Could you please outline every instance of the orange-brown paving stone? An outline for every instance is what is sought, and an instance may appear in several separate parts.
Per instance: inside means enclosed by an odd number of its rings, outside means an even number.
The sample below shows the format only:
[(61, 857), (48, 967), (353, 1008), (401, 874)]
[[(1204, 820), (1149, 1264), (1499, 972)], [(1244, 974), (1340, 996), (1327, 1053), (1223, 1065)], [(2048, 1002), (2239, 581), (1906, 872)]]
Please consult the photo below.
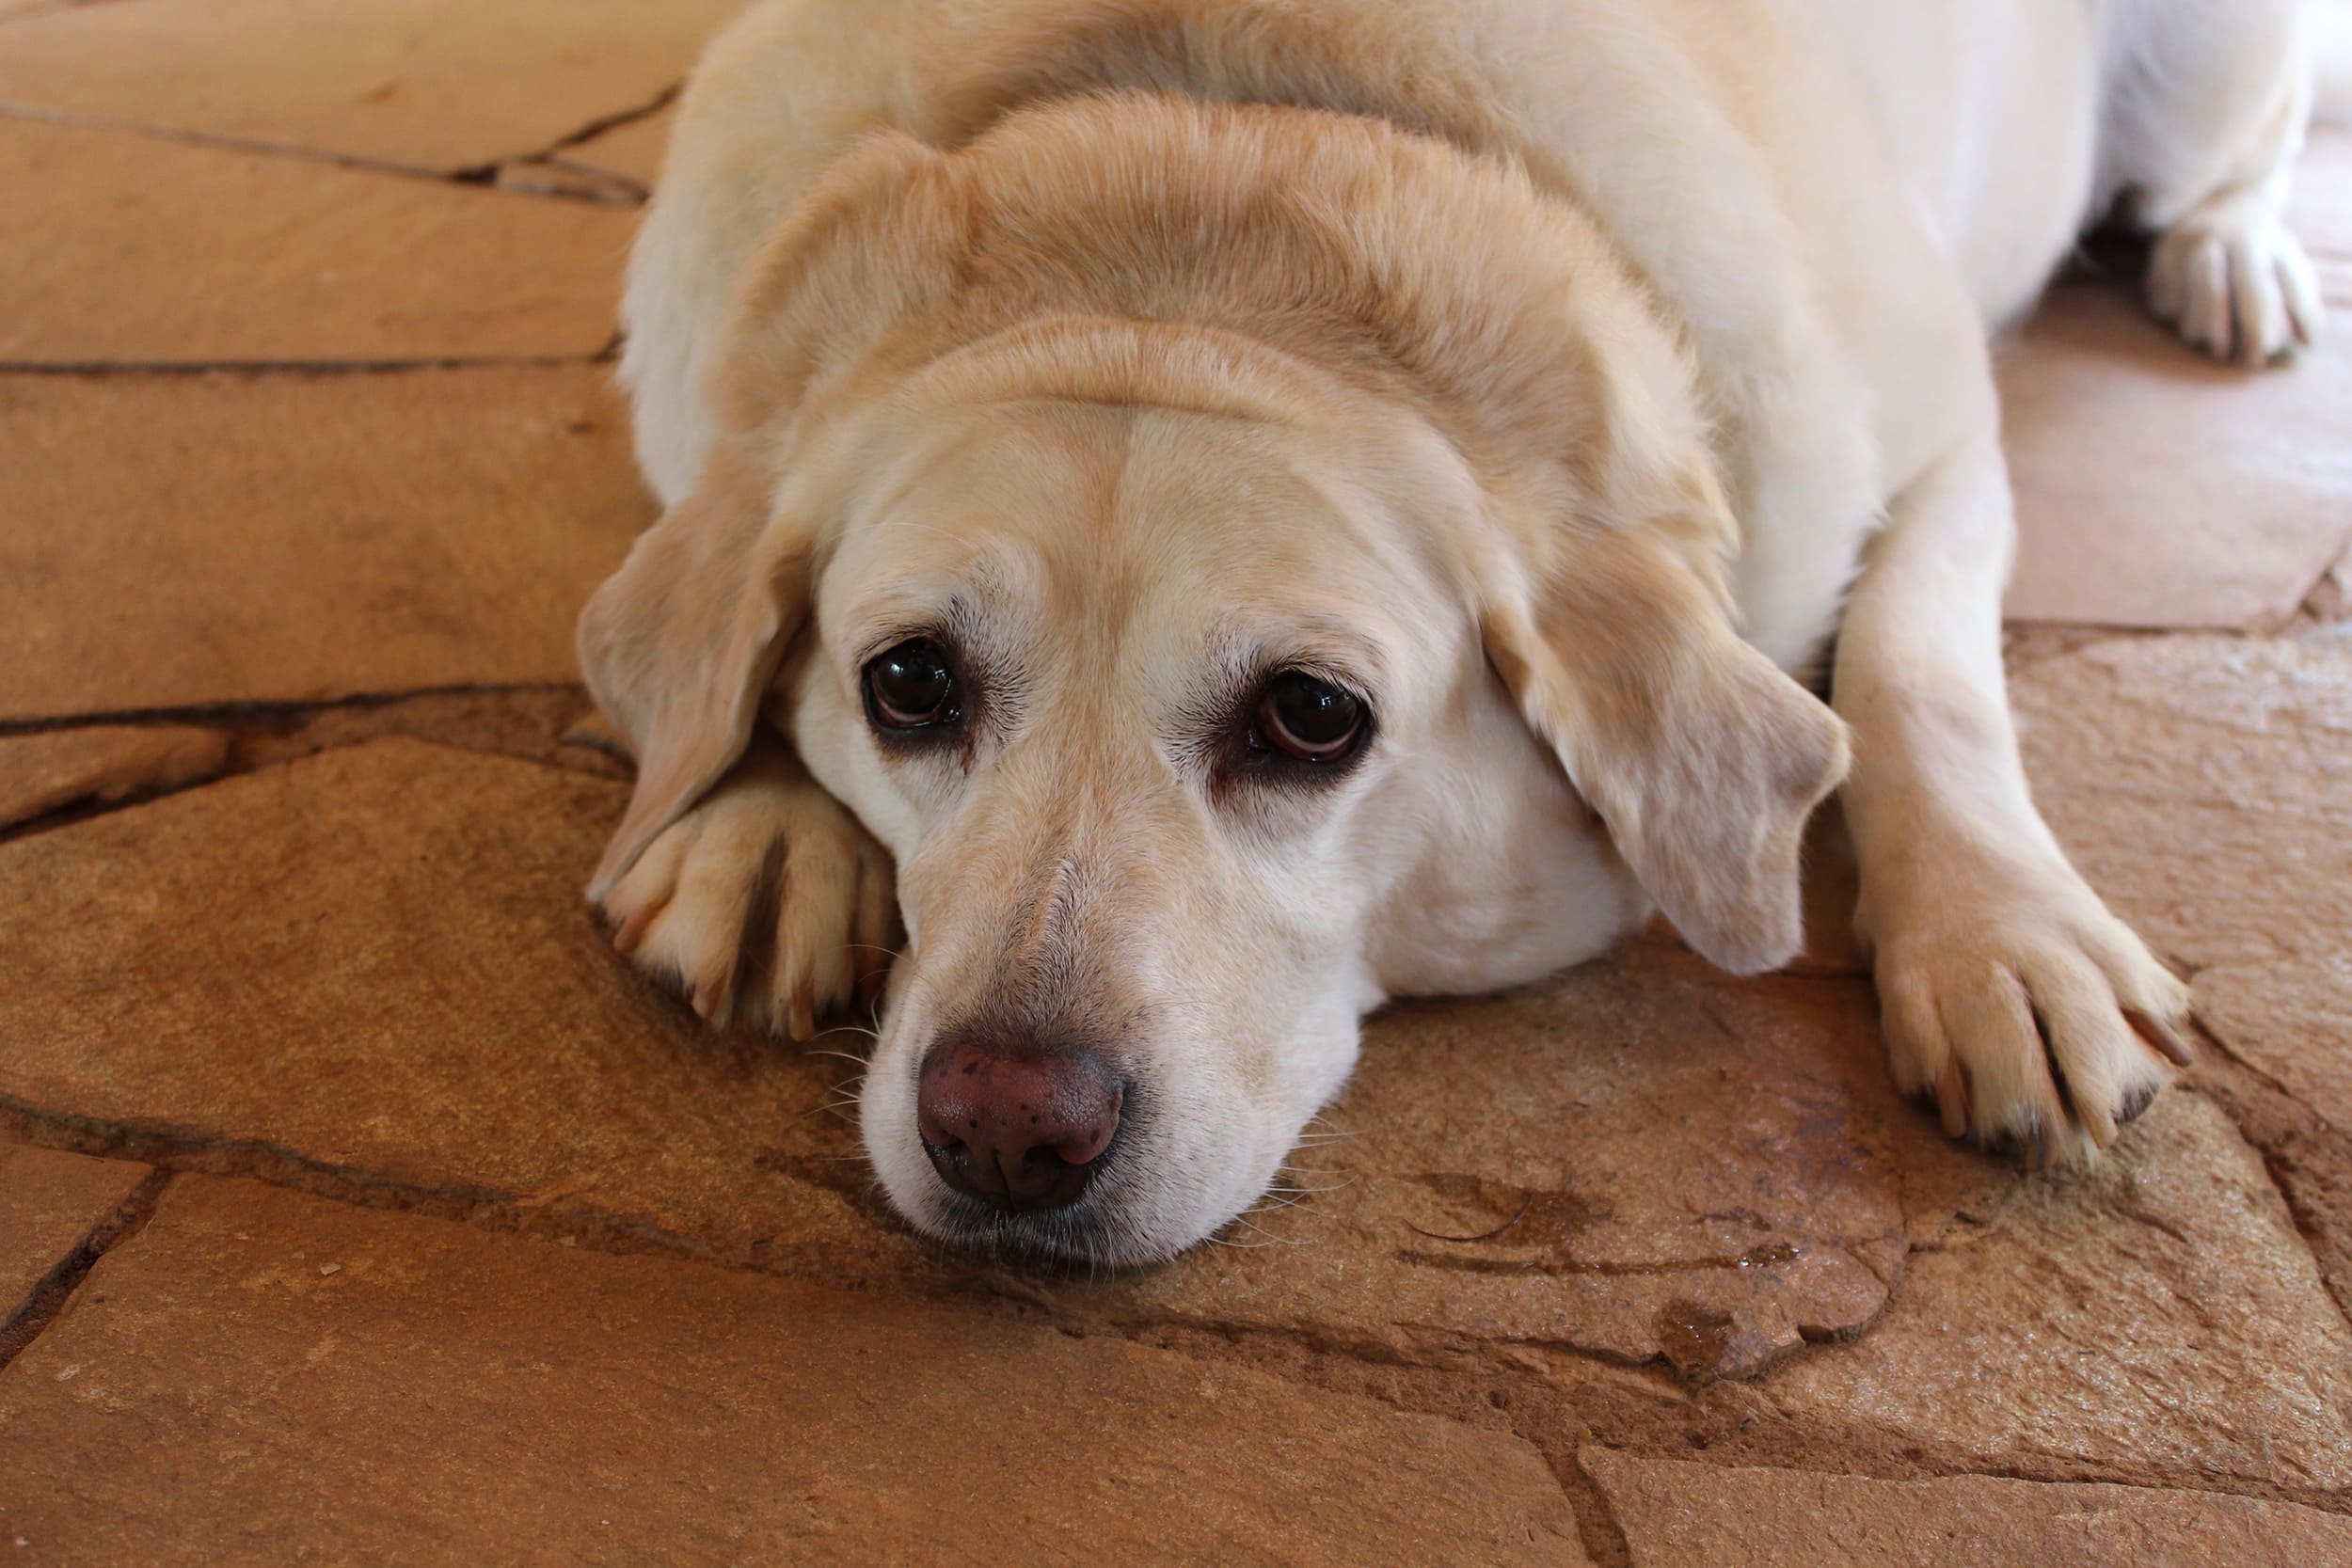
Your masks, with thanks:
[(921, 1306), (876, 1293), (848, 1294), (672, 1260), (596, 1255), (410, 1215), (358, 1210), (243, 1181), (182, 1177), (144, 1230), (103, 1259), (86, 1285), (94, 1293), (0, 1374), (0, 1541), (22, 1539), (26, 1564), (212, 1563), (234, 1559), (690, 1564), (800, 1561), (837, 1564), (1362, 1562), (1576, 1565), (1586, 1561), (1567, 1500), (1537, 1450), (1511, 1436), (1115, 1340), (1080, 1338), (982, 1307)]
[(131, 6), (86, 5), (13, 24), (0, 53), (0, 104), (451, 172), (539, 151), (610, 117), (645, 105), (681, 80), (710, 33), (743, 6), (739, 0), (149, 0)]
[(11, 1335), (44, 1300), (45, 1293), (73, 1269), (88, 1261), (87, 1248), (103, 1235), (150, 1171), (143, 1165), (0, 1141), (0, 1353), (12, 1348)]
[(183, 725), (95, 725), (0, 737), (0, 828), (27, 820), (66, 805), (86, 801), (115, 803), (145, 794), (181, 787), (216, 775), (229, 763), (230, 737), (220, 730)]
[(2015, 1568), (2022, 1564), (2064, 1564), (2068, 1568), (2249, 1568), (2262, 1563), (2308, 1568), (2352, 1560), (2352, 1519), (2291, 1504), (2225, 1495), (2106, 1484), (2038, 1483), (1975, 1474), (1901, 1481), (1758, 1468), (1724, 1467), (1586, 1448), (1579, 1463), (1598, 1485), (1626, 1537), (1634, 1568), (1677, 1568), (1733, 1564), (1762, 1568)]
[(0, 374), (0, 721), (234, 703), (304, 701), (421, 688), (576, 679), (571, 629), (584, 596), (618, 562), (653, 510), (630, 467), (620, 414), (600, 365), (424, 370), (300, 377), (234, 373), (76, 378)]
[(2061, 284), (2000, 356), (2004, 440), (2018, 498), (2019, 553), (2005, 609), (2010, 619), (2146, 627), (2271, 628), (2286, 620), (2352, 538), (2352, 443), (2343, 439), (2344, 409), (2352, 406), (2352, 317), (2339, 310), (2321, 344), (2291, 365), (2256, 372), (2214, 364), (2192, 353), (2150, 316), (2121, 279)]
[[(0, 226), (0, 365), (331, 363), (592, 356), (612, 341), (623, 259), (636, 216), (630, 209), (585, 201), (539, 199), (480, 186), (0, 116), (0, 189), (8, 192), (8, 221)], [(0, 42), (6, 59), (19, 24)]]

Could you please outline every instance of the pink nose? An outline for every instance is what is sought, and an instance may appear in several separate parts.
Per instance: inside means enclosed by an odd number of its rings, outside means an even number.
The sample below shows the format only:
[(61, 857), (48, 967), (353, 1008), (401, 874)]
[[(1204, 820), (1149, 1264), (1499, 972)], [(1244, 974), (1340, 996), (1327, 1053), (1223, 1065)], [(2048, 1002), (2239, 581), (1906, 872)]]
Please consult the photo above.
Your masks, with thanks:
[(927, 1154), (944, 1180), (960, 1192), (1006, 1210), (1067, 1206), (1083, 1194), (1118, 1129), (1124, 1090), (1105, 1064), (1081, 1049), (1004, 1048), (957, 1038), (933, 1046), (918, 1074), (917, 1124)]

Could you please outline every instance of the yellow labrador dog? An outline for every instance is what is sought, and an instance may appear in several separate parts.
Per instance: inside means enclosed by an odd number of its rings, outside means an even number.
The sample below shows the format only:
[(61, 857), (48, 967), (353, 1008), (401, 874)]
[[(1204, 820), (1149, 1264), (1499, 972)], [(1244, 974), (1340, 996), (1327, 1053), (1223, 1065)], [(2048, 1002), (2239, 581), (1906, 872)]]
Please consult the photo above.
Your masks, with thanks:
[(1597, 954), (1656, 909), (1725, 969), (1768, 971), (1798, 950), (1800, 837), (1815, 806), (1842, 784), (1896, 1080), (1938, 1101), (1947, 1128), (2068, 1158), (2108, 1144), (2182, 1062), (2185, 991), (2072, 869), (2029, 800), (2004, 699), (1998, 612), (2012, 529), (1985, 336), (2028, 305), (2086, 223), (2119, 201), (2155, 235), (2149, 297), (2197, 345), (2252, 363), (2291, 349), (2321, 316), (2310, 269), (2279, 215), (2311, 81), (2293, 0), (770, 0), (715, 42), (690, 87), (629, 276), (625, 368), (643, 465), (666, 509), (580, 623), (587, 678), (640, 758), (637, 790), (593, 885), (625, 954), (681, 985), (705, 1017), (755, 1016), (803, 1037), (905, 921), (863, 1100), (864, 1141), (892, 1201), (925, 1233), (1009, 1249), (1123, 1262), (1175, 1254), (1251, 1204), (1354, 1062), (1360, 1016), (1389, 996), (1507, 988)]

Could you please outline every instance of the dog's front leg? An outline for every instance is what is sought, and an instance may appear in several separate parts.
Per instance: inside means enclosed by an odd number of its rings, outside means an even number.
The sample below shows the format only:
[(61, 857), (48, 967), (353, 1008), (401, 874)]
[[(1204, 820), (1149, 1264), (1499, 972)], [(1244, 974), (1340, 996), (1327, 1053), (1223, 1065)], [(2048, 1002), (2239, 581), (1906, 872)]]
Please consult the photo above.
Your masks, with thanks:
[(2023, 1141), (2029, 1162), (2077, 1156), (2111, 1141), (2188, 1057), (2178, 1033), (2186, 1019), (2187, 991), (2110, 912), (2070, 864), (2030, 800), (2006, 700), (1998, 614), (2014, 537), (2010, 496), (1998, 441), (1988, 428), (1933, 464), (1894, 501), (1887, 525), (1871, 545), (1844, 622), (1836, 665), (1834, 705), (1854, 732), (1854, 765), (1844, 793), (1862, 873), (1857, 927), (1873, 958), (1892, 1070), (1905, 1091), (1934, 1094), (1948, 1132)]
[(896, 902), (892, 862), (845, 807), (814, 781), (785, 743), (763, 728), (721, 784), (660, 834), (601, 901), (618, 949), (641, 968), (677, 987), (705, 1020), (722, 1024), (740, 1014), (803, 1041), (813, 1037), (817, 1017), (846, 1004), (887, 972)]

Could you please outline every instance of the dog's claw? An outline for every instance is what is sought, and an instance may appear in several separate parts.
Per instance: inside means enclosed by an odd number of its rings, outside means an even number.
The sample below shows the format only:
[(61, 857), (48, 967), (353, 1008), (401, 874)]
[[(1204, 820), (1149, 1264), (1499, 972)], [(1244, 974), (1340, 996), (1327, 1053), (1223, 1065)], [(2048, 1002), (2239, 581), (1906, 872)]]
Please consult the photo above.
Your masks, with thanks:
[(1948, 1061), (1934, 1078), (1934, 1093), (1944, 1130), (1948, 1137), (1960, 1138), (1967, 1133), (1970, 1123), (1970, 1109), (1963, 1069), (1957, 1061)]
[(612, 939), (614, 949), (624, 957), (632, 957), (642, 944), (647, 930), (667, 906), (667, 899), (655, 903), (650, 903), (634, 911), (619, 925)]
[[(2139, 1037), (2178, 1067), (2186, 1068), (2194, 1064), (2193, 1051), (2175, 1030), (2162, 1019), (2135, 1008), (2125, 1012), (2126, 1021)], [(2131, 1117), (2121, 1118), (2129, 1121)]]

